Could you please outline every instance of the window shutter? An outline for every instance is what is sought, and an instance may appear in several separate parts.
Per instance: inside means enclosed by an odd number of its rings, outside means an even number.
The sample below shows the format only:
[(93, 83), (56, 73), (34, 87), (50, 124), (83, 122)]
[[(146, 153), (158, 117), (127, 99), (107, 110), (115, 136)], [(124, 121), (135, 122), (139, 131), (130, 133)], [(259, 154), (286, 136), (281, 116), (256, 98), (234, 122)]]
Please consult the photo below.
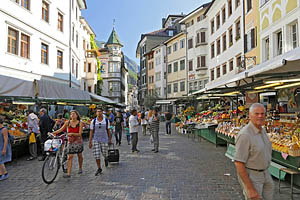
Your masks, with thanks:
[(255, 29), (251, 29), (251, 48), (254, 48), (255, 46)]
[(249, 35), (245, 34), (244, 37), (244, 52), (247, 52), (248, 51), (247, 46), (247, 42), (248, 38), (246, 37)]

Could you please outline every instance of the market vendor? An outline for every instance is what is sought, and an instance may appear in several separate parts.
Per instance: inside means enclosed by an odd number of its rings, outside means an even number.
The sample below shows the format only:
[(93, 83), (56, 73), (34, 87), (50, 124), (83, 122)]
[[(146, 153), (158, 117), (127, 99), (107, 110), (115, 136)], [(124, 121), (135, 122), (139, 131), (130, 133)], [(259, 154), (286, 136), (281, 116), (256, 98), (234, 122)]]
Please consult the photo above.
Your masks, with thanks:
[(266, 133), (266, 131), (263, 127), (265, 120), (265, 109), (263, 105), (258, 103), (251, 104), (249, 111), (249, 115), (250, 121), (239, 133), (236, 139), (236, 151), (234, 159), (237, 170), (238, 178), (241, 185), (246, 199), (256, 199), (273, 200), (273, 190), (274, 184), (268, 169), (270, 165), (271, 161), (272, 150), (272, 146)]

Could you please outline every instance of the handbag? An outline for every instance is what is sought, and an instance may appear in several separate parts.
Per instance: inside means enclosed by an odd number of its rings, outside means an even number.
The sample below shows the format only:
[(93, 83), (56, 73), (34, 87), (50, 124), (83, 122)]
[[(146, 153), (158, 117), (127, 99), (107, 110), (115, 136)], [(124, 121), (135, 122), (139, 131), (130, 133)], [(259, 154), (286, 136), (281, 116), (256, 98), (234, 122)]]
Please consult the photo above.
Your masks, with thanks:
[(35, 133), (34, 135), (33, 131), (30, 135), (29, 140), (29, 144), (34, 143), (36, 143)]
[[(119, 162), (119, 155), (120, 157), (119, 152), (119, 151), (120, 150), (116, 149), (115, 148), (113, 144), (109, 146), (107, 159), (109, 163), (110, 162)], [(110, 147), (110, 146), (113, 146), (112, 150)]]

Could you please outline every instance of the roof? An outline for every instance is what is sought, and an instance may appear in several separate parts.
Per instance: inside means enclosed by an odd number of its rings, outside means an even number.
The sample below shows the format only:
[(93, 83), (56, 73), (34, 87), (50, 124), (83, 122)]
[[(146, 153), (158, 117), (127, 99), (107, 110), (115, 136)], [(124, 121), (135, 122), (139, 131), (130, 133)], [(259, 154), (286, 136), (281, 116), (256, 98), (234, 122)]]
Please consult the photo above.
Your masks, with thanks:
[(206, 10), (204, 14), (205, 15), (206, 15), (208, 11), (209, 11), (213, 4), (214, 4), (215, 0), (212, 0), (212, 1), (209, 6)]
[(112, 32), (106, 44), (106, 45), (115, 44), (119, 45), (123, 47), (122, 43), (121, 43), (117, 34), (114, 28), (113, 28)]
[(212, 2), (208, 2), (210, 3), (203, 4), (199, 7), (194, 10), (188, 14), (182, 19), (181, 19), (180, 23), (181, 23), (190, 18), (191, 16), (192, 15), (193, 15), (199, 11), (205, 8), (208, 8), (209, 10), (209, 6), (210, 6)]
[(81, 9), (82, 10), (83, 9), (87, 9), (87, 7), (86, 0), (79, 0), (77, 1), (79, 5), (80, 10)]
[(168, 16), (164, 22), (163, 25), (163, 28), (170, 17), (185, 17), (185, 15), (183, 14), (179, 15), (168, 15)]
[(142, 34), (142, 39), (143, 37), (144, 36), (165, 36), (169, 37), (168, 32), (165, 31), (172, 28), (163, 28), (152, 32), (151, 32), (144, 34)]

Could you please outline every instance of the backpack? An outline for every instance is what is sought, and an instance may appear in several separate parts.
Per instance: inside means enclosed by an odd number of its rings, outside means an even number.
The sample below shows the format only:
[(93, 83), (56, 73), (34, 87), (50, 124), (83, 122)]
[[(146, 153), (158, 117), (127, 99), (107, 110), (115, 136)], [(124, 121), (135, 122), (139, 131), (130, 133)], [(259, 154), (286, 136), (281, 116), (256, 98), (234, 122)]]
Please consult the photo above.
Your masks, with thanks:
[[(95, 127), (97, 116), (95, 119), (94, 117), (93, 124), (93, 133), (95, 133)], [(106, 129), (108, 129), (108, 120), (109, 119), (105, 118), (106, 124)]]

